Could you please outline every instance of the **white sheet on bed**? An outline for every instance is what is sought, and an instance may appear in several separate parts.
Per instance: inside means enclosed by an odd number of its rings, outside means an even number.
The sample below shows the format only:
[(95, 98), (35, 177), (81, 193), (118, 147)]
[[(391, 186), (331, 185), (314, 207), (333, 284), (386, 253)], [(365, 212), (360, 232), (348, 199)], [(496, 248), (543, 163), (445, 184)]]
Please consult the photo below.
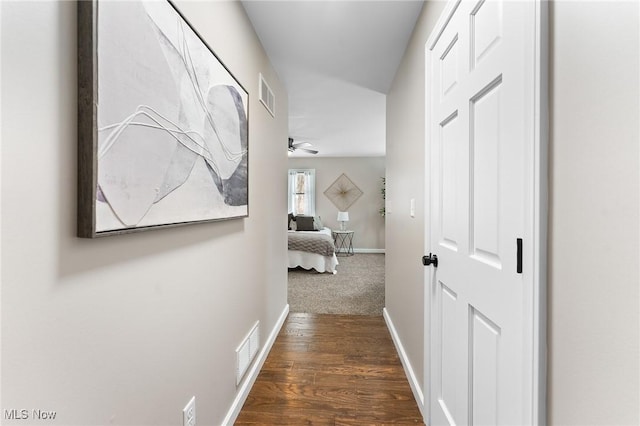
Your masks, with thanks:
[[(323, 256), (318, 254), (295, 250), (288, 250), (288, 268), (294, 268), (299, 266), (305, 269), (314, 269), (319, 272), (323, 273), (326, 272), (337, 273), (336, 268), (338, 264), (338, 260), (335, 253), (331, 256)], [(333, 237), (330, 228), (325, 228), (320, 231), (287, 231), (292, 232), (305, 233), (318, 235), (319, 234), (325, 234)]]

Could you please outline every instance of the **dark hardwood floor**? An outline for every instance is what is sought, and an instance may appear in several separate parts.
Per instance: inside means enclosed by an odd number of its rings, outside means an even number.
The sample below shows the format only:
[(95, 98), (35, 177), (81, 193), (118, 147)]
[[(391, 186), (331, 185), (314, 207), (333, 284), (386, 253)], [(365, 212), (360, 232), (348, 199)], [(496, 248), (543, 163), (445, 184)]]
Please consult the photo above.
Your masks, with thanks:
[(383, 318), (370, 316), (304, 314), (294, 313), (289, 315), (236, 421), (235, 425), (306, 425), (371, 425), (394, 424), (422, 424), (422, 418)]

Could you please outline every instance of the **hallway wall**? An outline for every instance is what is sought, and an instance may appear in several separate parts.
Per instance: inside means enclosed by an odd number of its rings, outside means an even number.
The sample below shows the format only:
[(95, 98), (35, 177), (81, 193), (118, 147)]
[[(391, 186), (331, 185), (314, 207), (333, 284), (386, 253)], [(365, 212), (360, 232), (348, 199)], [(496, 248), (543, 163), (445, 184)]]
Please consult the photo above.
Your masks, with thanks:
[[(2, 359), (0, 416), (10, 409), (37, 409), (57, 411), (56, 420), (46, 424), (75, 425), (174, 425), (182, 423), (182, 408), (195, 394), (198, 425), (221, 424), (237, 393), (235, 349), (258, 319), (261, 325), (263, 343), (286, 306), (286, 240), (285, 233), (287, 152), (282, 143), (288, 137), (287, 95), (270, 64), (239, 2), (177, 2), (178, 7), (250, 93), (249, 218), (88, 240), (76, 238), (76, 1), (1, 2), (1, 136), (2, 140), (1, 243), (1, 337)], [(257, 94), (258, 72), (263, 72), (278, 98), (275, 120), (259, 102)], [(2, 424), (24, 424), (25, 420), (3, 420)]]
[[(425, 68), (424, 45), (446, 3), (442, 1), (425, 3), (387, 98), (387, 126), (386, 163), (387, 177), (386, 257), (386, 308), (393, 321), (420, 386), (424, 390), (424, 374), (423, 358), (424, 340), (424, 266), (419, 261), (424, 253), (425, 217), (424, 207), (425, 155)], [(416, 213), (414, 218), (410, 216), (410, 199), (415, 199)]]
[(548, 418), (550, 425), (574, 425), (597, 424), (640, 425), (639, 277), (640, 197), (639, 68), (640, 3), (619, 1), (583, 2), (554, 1), (550, 5), (550, 96), (551, 102), (550, 151), (550, 187), (548, 330), (549, 337)]

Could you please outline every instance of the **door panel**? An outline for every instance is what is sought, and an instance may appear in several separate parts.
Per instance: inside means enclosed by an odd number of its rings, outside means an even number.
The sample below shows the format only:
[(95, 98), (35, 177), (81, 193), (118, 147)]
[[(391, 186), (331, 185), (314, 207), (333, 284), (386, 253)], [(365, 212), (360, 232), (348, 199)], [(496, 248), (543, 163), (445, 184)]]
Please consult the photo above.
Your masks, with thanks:
[(470, 323), (470, 341), (469, 356), (471, 392), (471, 405), (469, 410), (471, 414), (470, 425), (498, 425), (498, 373), (500, 368), (499, 363), (498, 350), (501, 332), (500, 328), (474, 308), (470, 307), (469, 311)]
[(458, 239), (458, 208), (459, 188), (460, 184), (459, 177), (459, 170), (460, 166), (458, 158), (459, 152), (463, 147), (460, 138), (460, 133), (458, 115), (456, 110), (441, 123), (440, 139), (441, 155), (441, 184), (439, 191), (441, 202), (440, 218), (441, 240), (441, 245), (453, 251), (457, 251)]
[(499, 193), (501, 185), (499, 169), (500, 151), (500, 132), (501, 78), (493, 83), (471, 99), (470, 124), (471, 132), (469, 141), (473, 159), (471, 177), (471, 197), (473, 205), (471, 221), (471, 240), (472, 254), (475, 259), (496, 268), (501, 268), (501, 264), (499, 252)]
[(440, 359), (441, 361), (439, 397), (441, 406), (448, 412), (454, 412), (457, 399), (456, 394), (457, 390), (456, 381), (456, 341), (451, 337), (457, 334), (456, 310), (458, 305), (457, 302), (457, 295), (444, 284), (440, 282), (441, 296), (441, 305), (440, 309), (441, 321), (441, 328), (440, 335), (442, 339)]
[(480, 0), (471, 12), (471, 38), (471, 47), (474, 67), (478, 65), (492, 50), (495, 45), (498, 44), (502, 36), (502, 20), (503, 16), (502, 9), (502, 2), (488, 0), (490, 1)]
[(459, 51), (457, 42), (458, 40), (458, 35), (456, 32), (440, 58), (440, 74), (442, 79), (441, 88), (441, 98), (444, 98), (446, 94), (450, 92), (457, 83), (458, 79), (459, 61)]

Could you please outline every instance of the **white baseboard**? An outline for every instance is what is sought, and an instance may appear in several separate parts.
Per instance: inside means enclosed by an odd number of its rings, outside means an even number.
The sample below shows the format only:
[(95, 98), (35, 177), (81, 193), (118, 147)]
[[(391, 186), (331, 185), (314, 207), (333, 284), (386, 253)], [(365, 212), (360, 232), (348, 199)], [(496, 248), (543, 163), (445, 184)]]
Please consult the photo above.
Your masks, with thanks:
[(385, 253), (385, 249), (378, 249), (358, 248), (354, 248), (354, 253), (378, 253), (383, 254)]
[(289, 312), (289, 304), (287, 304), (270, 333), (264, 345), (246, 376), (229, 410), (221, 425), (233, 425), (238, 416), (259, 373), (267, 357), (276, 338), (286, 319)]
[(405, 371), (405, 372), (419, 409), (426, 423), (426, 414), (424, 396), (423, 392), (419, 385), (417, 378), (405, 351), (401, 341), (389, 314), (385, 306), (383, 309), (383, 316), (390, 332), (391, 336), (400, 358)]

